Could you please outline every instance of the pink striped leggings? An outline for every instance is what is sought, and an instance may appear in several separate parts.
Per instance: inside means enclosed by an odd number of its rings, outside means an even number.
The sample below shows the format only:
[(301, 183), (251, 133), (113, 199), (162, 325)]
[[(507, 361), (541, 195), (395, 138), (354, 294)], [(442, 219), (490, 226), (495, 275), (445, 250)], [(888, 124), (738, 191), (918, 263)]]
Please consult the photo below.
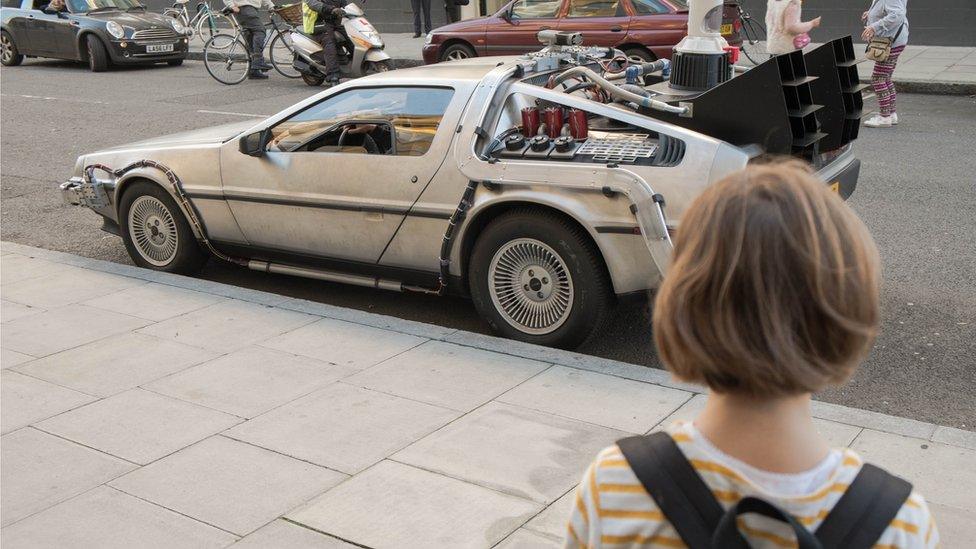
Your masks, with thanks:
[(892, 76), (900, 53), (904, 50), (905, 46), (891, 47), (889, 58), (885, 61), (881, 62), (876, 62), (874, 68), (872, 76), (872, 86), (877, 98), (880, 108), (880, 114), (883, 116), (889, 116), (896, 112), (896, 91), (892, 80)]

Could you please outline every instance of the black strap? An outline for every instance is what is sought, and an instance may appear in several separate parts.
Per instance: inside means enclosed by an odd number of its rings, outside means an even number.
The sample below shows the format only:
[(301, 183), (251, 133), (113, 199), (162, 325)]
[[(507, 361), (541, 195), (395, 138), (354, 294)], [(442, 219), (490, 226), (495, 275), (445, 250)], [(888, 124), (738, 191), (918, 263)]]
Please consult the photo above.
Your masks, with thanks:
[(816, 537), (792, 516), (767, 501), (751, 496), (747, 496), (738, 501), (722, 518), (718, 527), (715, 531), (712, 542), (712, 547), (726, 549), (748, 549), (752, 547), (739, 531), (737, 519), (741, 514), (756, 513), (787, 524), (791, 526), (797, 539), (799, 549), (821, 549), (821, 544)]
[(693, 468), (670, 436), (663, 431), (646, 436), (637, 436), (619, 440), (617, 444), (635, 474), (689, 549), (706, 549), (712, 547), (712, 536), (725, 512), (705, 483)]
[(912, 485), (906, 481), (870, 464), (865, 464), (847, 489), (818, 528), (815, 534), (824, 547), (842, 547), (846, 549), (867, 549), (875, 544), (893, 520), (912, 491)]

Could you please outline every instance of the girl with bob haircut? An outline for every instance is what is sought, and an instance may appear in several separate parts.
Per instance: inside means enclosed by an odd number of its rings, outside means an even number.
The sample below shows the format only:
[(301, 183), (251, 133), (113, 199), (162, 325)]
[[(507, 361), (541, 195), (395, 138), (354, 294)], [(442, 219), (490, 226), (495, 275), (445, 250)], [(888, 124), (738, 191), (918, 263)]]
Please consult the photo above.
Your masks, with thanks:
[[(880, 258), (874, 242), (861, 220), (801, 162), (789, 161), (748, 167), (708, 188), (685, 212), (675, 242), (673, 263), (656, 297), (653, 319), (655, 341), (662, 361), (677, 379), (709, 387), (704, 407), (693, 422), (678, 421), (664, 429), (683, 456), (725, 513), (746, 497), (762, 499), (792, 517), (796, 526), (752, 512), (738, 516), (738, 533), (753, 547), (795, 547), (799, 533), (816, 532), (862, 469), (874, 470), (849, 448), (831, 448), (818, 431), (810, 410), (812, 393), (846, 382), (873, 345), (879, 327)], [(684, 547), (686, 543), (632, 469), (634, 450), (624, 449), (626, 440), (603, 450), (586, 472), (578, 488), (566, 540), (566, 547)], [(919, 548), (937, 547), (940, 538), (924, 499), (902, 480), (902, 499), (891, 498), (889, 515), (880, 518), (876, 547)], [(677, 483), (681, 492), (690, 493), (686, 484)]]

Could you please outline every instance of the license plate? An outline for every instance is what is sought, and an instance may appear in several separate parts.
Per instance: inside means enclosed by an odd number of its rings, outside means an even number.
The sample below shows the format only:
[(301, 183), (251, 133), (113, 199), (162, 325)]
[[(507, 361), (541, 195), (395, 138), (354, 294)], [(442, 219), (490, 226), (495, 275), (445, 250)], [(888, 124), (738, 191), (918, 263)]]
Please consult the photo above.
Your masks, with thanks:
[(733, 25), (731, 24), (722, 24), (720, 28), (720, 33), (723, 35), (731, 35), (733, 31)]
[(829, 187), (832, 192), (839, 194), (840, 190), (840, 181), (836, 181), (831, 183)]
[(146, 53), (153, 53), (170, 52), (174, 51), (174, 44), (156, 44), (154, 45), (146, 45)]

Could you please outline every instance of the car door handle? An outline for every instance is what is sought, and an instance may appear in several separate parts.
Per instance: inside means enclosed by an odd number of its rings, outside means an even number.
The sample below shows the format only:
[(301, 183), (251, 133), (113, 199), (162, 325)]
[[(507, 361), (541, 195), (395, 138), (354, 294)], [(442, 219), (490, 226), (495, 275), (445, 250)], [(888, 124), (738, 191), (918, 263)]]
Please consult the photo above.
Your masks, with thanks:
[(609, 28), (611, 32), (620, 32), (623, 30), (621, 26), (613, 26)]
[(540, 29), (542, 31), (549, 30), (552, 28), (549, 26), (541, 26)]

